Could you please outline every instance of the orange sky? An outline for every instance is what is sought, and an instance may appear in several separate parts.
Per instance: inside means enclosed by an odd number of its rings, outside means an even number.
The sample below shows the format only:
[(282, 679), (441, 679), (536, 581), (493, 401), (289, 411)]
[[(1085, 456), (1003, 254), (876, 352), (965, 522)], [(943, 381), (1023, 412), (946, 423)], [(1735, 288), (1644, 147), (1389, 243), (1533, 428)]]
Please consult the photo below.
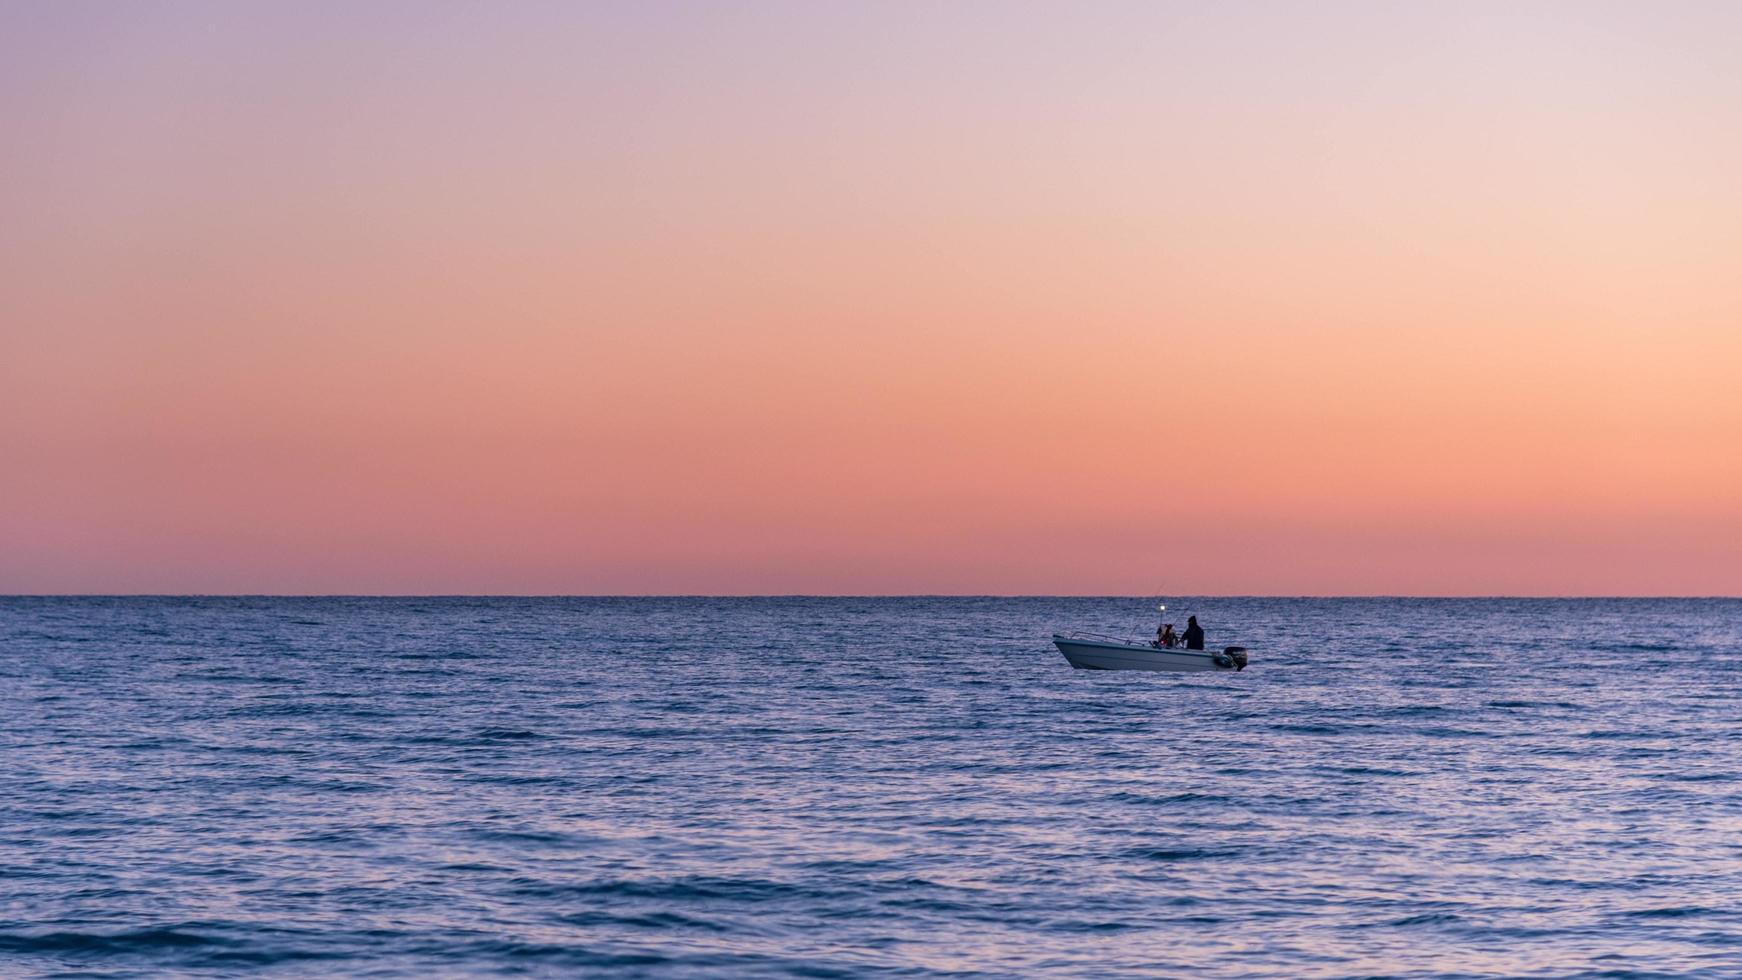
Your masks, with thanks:
[(721, 5), (41, 3), (0, 8), (0, 592), (1742, 594), (1742, 72), (1734, 55), (1742, 9), (1730, 4), (1177, 4)]

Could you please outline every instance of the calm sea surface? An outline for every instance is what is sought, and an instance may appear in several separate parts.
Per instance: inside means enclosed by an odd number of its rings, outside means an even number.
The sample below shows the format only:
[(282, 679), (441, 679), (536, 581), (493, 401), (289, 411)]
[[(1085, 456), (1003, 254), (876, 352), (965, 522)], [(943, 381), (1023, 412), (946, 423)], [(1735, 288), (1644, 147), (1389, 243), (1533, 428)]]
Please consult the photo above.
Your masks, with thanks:
[(1742, 976), (1742, 601), (1171, 600), (1172, 611), (1198, 613), (1215, 645), (1242, 641), (1254, 651), (1246, 672), (1184, 675), (1071, 671), (1047, 639), (1054, 628), (1152, 631), (1151, 602), (1124, 599), (119, 599), (0, 599), (0, 976), (643, 974), (829, 977), (883, 974), (1273, 976)]

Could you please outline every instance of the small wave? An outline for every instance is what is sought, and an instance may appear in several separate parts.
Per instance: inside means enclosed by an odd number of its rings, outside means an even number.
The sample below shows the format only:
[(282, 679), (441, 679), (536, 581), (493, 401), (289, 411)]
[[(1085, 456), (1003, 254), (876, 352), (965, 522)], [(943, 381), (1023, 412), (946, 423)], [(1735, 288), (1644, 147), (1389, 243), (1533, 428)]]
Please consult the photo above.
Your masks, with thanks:
[(1388, 777), (1404, 777), (1421, 775), (1419, 772), (1366, 766), (1344, 766), (1342, 767), (1318, 767), (1323, 771), (1334, 772), (1345, 775), (1377, 776)]
[(453, 862), (438, 866), (440, 870), (471, 873), (501, 873), (511, 870), (500, 865), (478, 862)]
[(1185, 792), (1163, 796), (1152, 796), (1126, 791), (1121, 791), (1110, 795), (1109, 800), (1117, 802), (1127, 802), (1145, 805), (1171, 805), (1188, 803), (1231, 804), (1237, 801), (1222, 795), (1191, 792)]
[(1433, 912), (1408, 916), (1385, 923), (1387, 926), (1403, 928), (1426, 925), (1447, 925), (1460, 924), (1464, 921), (1461, 916), (1450, 912)]
[(34, 935), (0, 934), (0, 950), (24, 953), (82, 952), (116, 953), (155, 949), (231, 945), (230, 941), (172, 927), (143, 929), (117, 933), (56, 932)]
[(1297, 723), (1281, 723), (1269, 726), (1272, 731), (1294, 734), (1321, 735), (1336, 735), (1347, 734), (1351, 729), (1347, 727), (1312, 723), (1301, 724)]
[(587, 928), (601, 926), (622, 927), (660, 931), (687, 931), (694, 932), (731, 933), (740, 931), (737, 926), (708, 919), (694, 917), (668, 911), (660, 911), (623, 914), (601, 911), (590, 910), (560, 915), (558, 919), (570, 925)]
[(527, 845), (554, 845), (574, 842), (584, 838), (562, 833), (537, 831), (493, 830), (477, 830), (471, 834), (475, 838), (494, 842)]
[(897, 895), (879, 900), (877, 904), (879, 908), (907, 912), (915, 912), (933, 915), (972, 915), (981, 907), (976, 903), (960, 901), (944, 898), (925, 896)]
[(481, 740), (492, 741), (527, 741), (547, 739), (551, 736), (528, 730), (496, 728), (489, 728), (478, 731), (474, 737)]
[(1444, 726), (1429, 726), (1413, 729), (1409, 734), (1434, 738), (1465, 739), (1483, 738), (1494, 737), (1494, 732)]
[(1193, 848), (1139, 848), (1126, 852), (1126, 856), (1143, 860), (1162, 862), (1184, 862), (1234, 857), (1239, 856), (1242, 852), (1239, 848), (1213, 846)]
[(1142, 924), (1120, 921), (1062, 920), (1048, 924), (1046, 928), (1051, 931), (1071, 933), (1107, 933), (1127, 931), (1144, 928)]

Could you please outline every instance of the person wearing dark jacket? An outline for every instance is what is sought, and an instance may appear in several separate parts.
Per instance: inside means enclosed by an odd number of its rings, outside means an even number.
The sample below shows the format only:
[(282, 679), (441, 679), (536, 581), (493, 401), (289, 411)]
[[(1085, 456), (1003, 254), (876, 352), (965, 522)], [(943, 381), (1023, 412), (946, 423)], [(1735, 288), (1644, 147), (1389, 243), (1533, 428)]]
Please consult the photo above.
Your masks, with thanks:
[(1183, 634), (1186, 648), (1196, 650), (1204, 650), (1204, 631), (1198, 623), (1195, 616), (1188, 616), (1188, 623)]

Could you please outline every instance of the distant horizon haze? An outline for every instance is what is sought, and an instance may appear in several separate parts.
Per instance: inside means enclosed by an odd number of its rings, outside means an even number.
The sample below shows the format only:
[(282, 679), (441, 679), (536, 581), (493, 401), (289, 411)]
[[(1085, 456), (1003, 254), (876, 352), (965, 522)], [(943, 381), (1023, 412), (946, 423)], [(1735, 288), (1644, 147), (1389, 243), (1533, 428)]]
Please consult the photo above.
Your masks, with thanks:
[(1594, 596), (1742, 596), (1742, 70), (1742, 5), (1711, 3), (947, 4), (160, 3), (16, 2), (0, 12), (0, 594), (840, 594)]

